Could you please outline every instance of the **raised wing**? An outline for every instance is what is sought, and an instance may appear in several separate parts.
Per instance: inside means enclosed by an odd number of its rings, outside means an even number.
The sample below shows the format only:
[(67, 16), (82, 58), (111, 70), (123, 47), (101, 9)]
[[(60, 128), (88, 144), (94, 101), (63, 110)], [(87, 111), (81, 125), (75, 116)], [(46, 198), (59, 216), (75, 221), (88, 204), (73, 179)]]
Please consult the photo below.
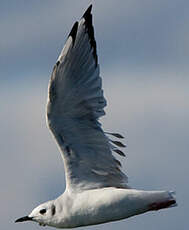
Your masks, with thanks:
[[(49, 96), (47, 110), (48, 124), (61, 150), (64, 162), (66, 181), (66, 185), (68, 189), (91, 189), (103, 187), (122, 187), (126, 188), (127, 176), (120, 171), (120, 163), (112, 154), (112, 150), (122, 155), (124, 153), (112, 144), (122, 147), (121, 142), (115, 141), (110, 144), (110, 141), (101, 128), (98, 118), (105, 114), (104, 109), (106, 105), (106, 101), (103, 94), (101, 79), (99, 75), (99, 68), (96, 51), (96, 45), (92, 23), (91, 5), (87, 10), (79, 22), (75, 23), (70, 33), (63, 49), (53, 70), (49, 86)], [(121, 138), (118, 133), (113, 135)]]

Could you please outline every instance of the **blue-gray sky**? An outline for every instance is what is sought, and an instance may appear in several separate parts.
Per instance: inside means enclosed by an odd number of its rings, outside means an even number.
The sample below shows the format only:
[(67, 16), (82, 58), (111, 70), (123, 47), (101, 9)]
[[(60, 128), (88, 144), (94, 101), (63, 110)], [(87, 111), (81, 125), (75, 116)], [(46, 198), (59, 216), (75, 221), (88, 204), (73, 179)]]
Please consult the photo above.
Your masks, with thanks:
[(129, 184), (139, 189), (154, 190), (177, 190), (178, 207), (135, 217), (122, 221), (106, 224), (99, 226), (87, 227), (84, 229), (123, 229), (144, 230), (149, 229), (168, 230), (186, 229), (188, 208), (187, 204), (189, 187), (188, 182), (189, 171), (188, 166), (189, 158), (188, 154), (189, 106), (189, 71), (188, 67), (189, 53), (189, 2), (185, 0), (107, 0), (100, 0), (92, 1), (87, 0), (73, 1), (48, 0), (16, 1), (12, 0), (4, 1), (0, 0), (0, 26), (1, 30), (0, 43), (0, 92), (1, 98), (0, 129), (1, 163), (0, 167), (1, 193), (1, 209), (0, 221), (2, 229), (41, 229), (34, 223), (13, 224), (16, 218), (26, 215), (39, 203), (55, 198), (63, 192), (65, 185), (62, 160), (57, 147), (46, 125), (45, 114), (48, 81), (54, 64), (61, 50), (74, 21), (79, 19), (91, 1), (93, 4), (94, 25), (103, 86), (108, 103), (106, 110), (107, 115), (102, 119), (103, 126), (106, 130), (120, 132), (126, 136), (125, 142), (129, 145), (126, 151), (127, 159), (122, 159), (124, 172), (129, 176)]

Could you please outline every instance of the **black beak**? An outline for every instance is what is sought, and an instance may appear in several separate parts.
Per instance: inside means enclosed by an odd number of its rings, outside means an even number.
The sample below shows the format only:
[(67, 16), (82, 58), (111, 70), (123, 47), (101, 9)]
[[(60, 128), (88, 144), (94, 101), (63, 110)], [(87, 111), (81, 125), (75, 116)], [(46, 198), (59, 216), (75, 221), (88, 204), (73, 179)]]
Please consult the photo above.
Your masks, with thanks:
[(21, 218), (20, 218), (15, 221), (15, 224), (17, 222), (30, 221), (32, 220), (32, 217), (26, 216)]

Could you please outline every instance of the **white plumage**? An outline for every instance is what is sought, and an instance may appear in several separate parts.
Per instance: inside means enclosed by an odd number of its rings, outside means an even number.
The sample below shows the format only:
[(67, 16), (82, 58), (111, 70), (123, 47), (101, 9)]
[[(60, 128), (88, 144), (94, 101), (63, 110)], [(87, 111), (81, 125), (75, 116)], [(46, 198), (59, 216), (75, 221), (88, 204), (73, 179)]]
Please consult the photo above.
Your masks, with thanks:
[(120, 166), (112, 154), (109, 141), (101, 128), (98, 118), (105, 114), (104, 109), (106, 105), (106, 101), (103, 95), (102, 85), (102, 81), (99, 75), (99, 66), (97, 62), (96, 46), (92, 24), (91, 14), (88, 11), (80, 21), (75, 23), (71, 33), (58, 59), (53, 71), (49, 87), (49, 97), (47, 113), (49, 126), (55, 137), (62, 151), (65, 164), (66, 182), (68, 188), (74, 190), (81, 187), (87, 189), (106, 187), (126, 187), (126, 176), (119, 170)]
[(30, 215), (19, 219), (16, 222), (31, 220), (38, 222), (42, 225), (47, 225), (62, 228), (70, 228), (95, 224), (118, 220), (149, 211), (175, 206), (176, 202), (172, 192), (160, 191), (141, 191), (129, 188), (127, 184), (127, 177), (121, 170), (121, 163), (113, 156), (112, 150), (123, 156), (125, 155), (119, 148), (125, 147), (121, 142), (109, 139), (109, 135), (118, 138), (122, 138), (121, 134), (113, 133), (104, 133), (98, 119), (105, 114), (104, 109), (106, 105), (106, 101), (103, 95), (102, 82), (99, 71), (98, 59), (96, 52), (96, 45), (92, 23), (91, 5), (85, 13), (79, 22), (75, 23), (69, 35), (65, 45), (54, 67), (49, 86), (49, 95), (47, 109), (47, 117), (49, 126), (60, 148), (63, 157), (66, 179), (66, 189), (64, 193), (55, 200), (46, 202), (34, 209)]

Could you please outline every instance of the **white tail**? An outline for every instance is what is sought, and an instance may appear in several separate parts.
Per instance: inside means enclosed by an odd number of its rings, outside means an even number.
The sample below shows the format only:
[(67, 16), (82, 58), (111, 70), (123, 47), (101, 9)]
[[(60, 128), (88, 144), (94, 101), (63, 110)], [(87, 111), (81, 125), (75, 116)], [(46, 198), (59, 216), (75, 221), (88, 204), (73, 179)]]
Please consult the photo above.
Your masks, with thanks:
[(149, 205), (149, 211), (156, 211), (161, 209), (174, 207), (177, 206), (176, 199), (176, 195), (174, 191), (168, 191), (167, 194), (168, 195), (165, 200), (157, 202), (155, 202)]

